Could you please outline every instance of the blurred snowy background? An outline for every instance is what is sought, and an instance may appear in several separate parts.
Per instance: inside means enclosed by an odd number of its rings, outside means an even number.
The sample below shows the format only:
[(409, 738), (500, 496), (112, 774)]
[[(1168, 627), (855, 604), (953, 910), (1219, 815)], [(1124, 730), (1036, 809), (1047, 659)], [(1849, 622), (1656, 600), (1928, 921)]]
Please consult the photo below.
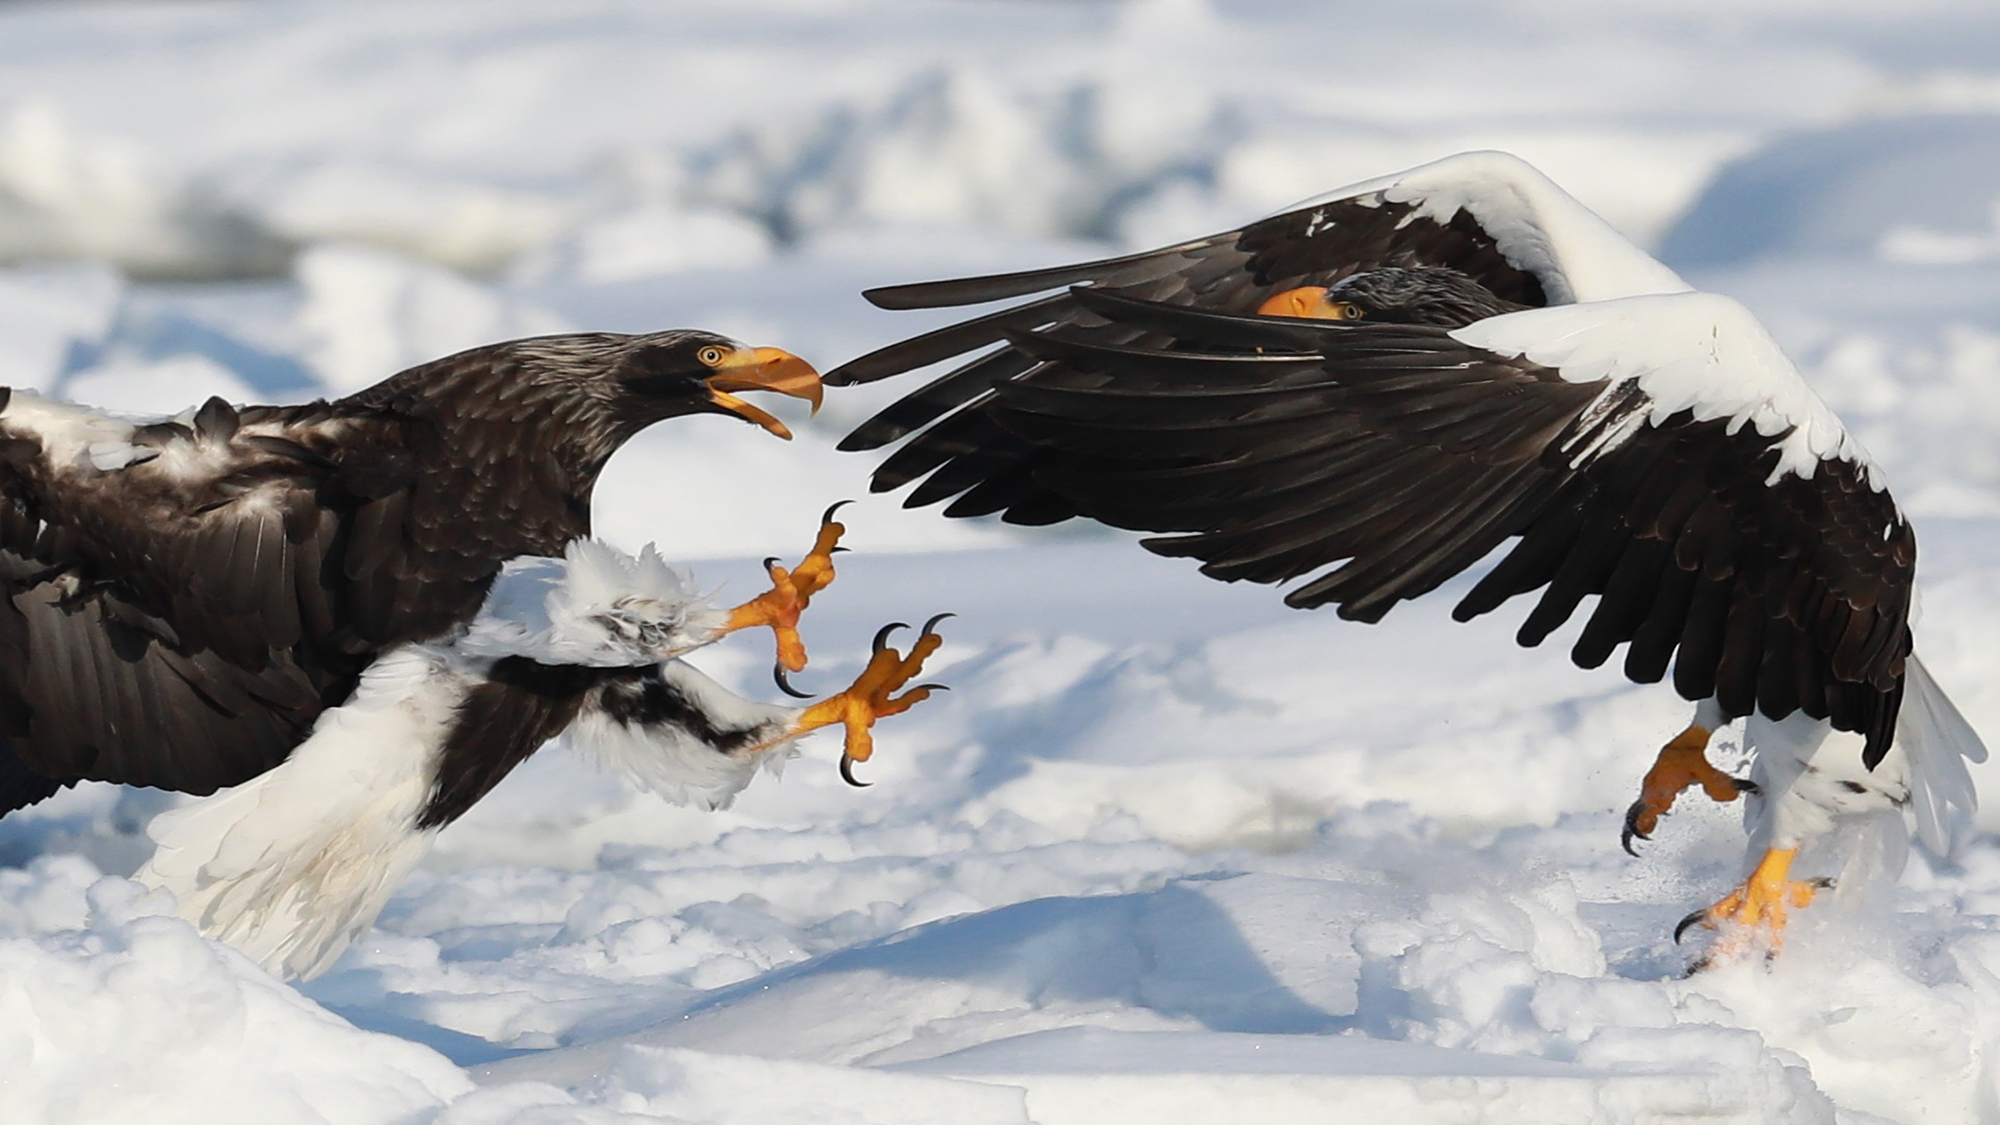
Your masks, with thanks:
[[(1032, 535), (903, 511), (879, 497), (853, 508), (841, 580), (807, 616), (817, 686), (845, 683), (876, 624), (950, 609), (947, 697), (885, 727), (866, 793), (840, 786), (824, 744), (721, 815), (671, 808), (547, 751), (441, 839), (438, 852), (334, 973), (295, 992), (200, 939), (126, 884), (162, 795), (85, 786), (0, 825), (0, 1120), (49, 1122), (996, 1122), (1580, 1121), (2000, 1122), (2000, 846), (1984, 835), (1953, 865), (1915, 861), (1895, 893), (1808, 911), (1785, 959), (1682, 979), (1671, 923), (1734, 882), (1742, 844), (1733, 809), (1679, 809), (1639, 861), (1616, 851), (1617, 818), (1654, 750), (1687, 716), (1673, 697), (1513, 648), (1507, 620), (1450, 626), (1449, 591), (1372, 629), (1283, 610), (1272, 590), (1219, 586), (1087, 528)], [(940, 319), (871, 310), (864, 286), (1050, 263), (1208, 233), (1337, 185), (1473, 147), (1516, 151), (1698, 283), (1747, 300), (1882, 461), (1925, 542), (1923, 650), (1977, 725), (2000, 723), (2000, 11), (1984, 0), (1282, 3), (1251, 0), (709, 0), (0, 3), (0, 382), (135, 411), (342, 393), (461, 346), (544, 331), (702, 326), (834, 364)], [(597, 497), (600, 529), (629, 548), (652, 539), (728, 594), (756, 589), (755, 556), (800, 551), (828, 501), (863, 494), (867, 459), (833, 454), (831, 440), (900, 388), (839, 392), (790, 446), (720, 417), (661, 426), (619, 455)], [(711, 672), (762, 695), (767, 653), (746, 638), (707, 659)]]

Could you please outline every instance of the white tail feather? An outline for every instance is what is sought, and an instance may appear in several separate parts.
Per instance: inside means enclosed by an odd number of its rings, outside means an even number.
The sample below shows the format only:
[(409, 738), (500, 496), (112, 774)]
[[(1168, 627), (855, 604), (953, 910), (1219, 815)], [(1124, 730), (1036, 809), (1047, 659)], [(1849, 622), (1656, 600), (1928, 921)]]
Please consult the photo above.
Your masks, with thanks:
[(1965, 762), (1983, 763), (1989, 755), (1981, 739), (1913, 653), (1906, 661), (1904, 694), (1896, 730), (1896, 741), (1909, 760), (1910, 805), (1919, 839), (1928, 850), (1941, 857), (1951, 857), (1969, 833), (1977, 806), (1977, 792)]

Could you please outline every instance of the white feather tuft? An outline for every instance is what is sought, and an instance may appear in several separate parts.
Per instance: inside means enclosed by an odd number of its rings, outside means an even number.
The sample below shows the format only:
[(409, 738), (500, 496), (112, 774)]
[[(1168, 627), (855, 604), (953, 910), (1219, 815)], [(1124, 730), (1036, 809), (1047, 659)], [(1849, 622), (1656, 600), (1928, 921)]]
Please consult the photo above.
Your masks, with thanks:
[(456, 647), (474, 658), (528, 657), (542, 663), (610, 667), (634, 667), (660, 662), (715, 641), (727, 615), (694, 589), (689, 578), (670, 568), (650, 543), (635, 557), (592, 539), (571, 543), (563, 558), (522, 558), (507, 562), (480, 612)]

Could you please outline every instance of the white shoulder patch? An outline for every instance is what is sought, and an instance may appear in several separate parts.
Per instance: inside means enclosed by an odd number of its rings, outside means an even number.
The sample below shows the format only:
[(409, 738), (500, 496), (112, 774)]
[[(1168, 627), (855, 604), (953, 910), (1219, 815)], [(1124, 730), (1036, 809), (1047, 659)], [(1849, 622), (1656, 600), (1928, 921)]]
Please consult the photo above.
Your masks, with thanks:
[(457, 649), (473, 658), (529, 657), (543, 663), (609, 667), (634, 667), (661, 662), (714, 641), (727, 615), (694, 589), (689, 578), (671, 569), (650, 543), (635, 558), (595, 539), (570, 543), (563, 558), (521, 557), (507, 563)]
[(1637, 246), (1526, 161), (1498, 150), (1461, 153), (1398, 173), (1341, 188), (1300, 205), (1345, 200), (1416, 204), (1415, 216), (1446, 224), (1461, 210), (1468, 212), (1494, 240), (1500, 253), (1512, 265), (1538, 277), (1552, 304), (1562, 304), (1687, 291), (1691, 288), (1680, 276)]
[(1727, 419), (1732, 436), (1749, 427), (1758, 435), (1773, 438), (1781, 456), (1766, 484), (1788, 473), (1810, 479), (1821, 460), (1842, 459), (1857, 465), (1877, 491), (1886, 486), (1877, 467), (1751, 313), (1736, 301), (1716, 294), (1691, 292), (1635, 297), (1524, 311), (1486, 319), (1449, 333), (1455, 340), (1502, 355), (1519, 356), (1557, 370), (1567, 382), (1609, 381), (1608, 396), (1633, 381), (1649, 401), (1646, 418), (1654, 426), (1682, 410), (1692, 411), (1695, 420)]
[(37, 440), (51, 469), (92, 469), (102, 472), (120, 470), (133, 462), (138, 454), (132, 440), (136, 426), (134, 421), (73, 404), (47, 399), (31, 391), (14, 389), (0, 413), (0, 431)]

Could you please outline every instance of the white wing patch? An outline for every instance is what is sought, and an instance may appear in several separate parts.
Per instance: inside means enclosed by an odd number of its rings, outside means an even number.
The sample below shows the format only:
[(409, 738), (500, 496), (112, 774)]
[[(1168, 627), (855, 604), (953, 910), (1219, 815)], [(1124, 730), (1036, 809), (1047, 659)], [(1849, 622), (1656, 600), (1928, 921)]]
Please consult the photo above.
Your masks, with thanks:
[(73, 404), (46, 399), (30, 391), (14, 389), (0, 413), (0, 432), (35, 440), (41, 446), (45, 460), (53, 470), (78, 470), (113, 471), (131, 464), (139, 456), (133, 440), (136, 422)]
[(1414, 204), (1416, 209), (1406, 222), (1421, 218), (1447, 224), (1461, 209), (1471, 214), (1510, 264), (1539, 278), (1552, 305), (1596, 301), (1642, 295), (1685, 292), (1691, 288), (1681, 277), (1637, 246), (1527, 162), (1505, 152), (1481, 151), (1459, 154), (1395, 174), (1344, 187), (1310, 200), (1300, 206), (1343, 200)]
[[(1766, 484), (1789, 474), (1810, 479), (1821, 461), (1838, 458), (1860, 466), (1871, 487), (1880, 492), (1886, 485), (1878, 468), (1748, 310), (1734, 300), (1714, 294), (1689, 292), (1628, 298), (1532, 310), (1490, 318), (1449, 333), (1455, 340), (1502, 355), (1519, 356), (1557, 370), (1566, 381), (1582, 383), (1609, 380), (1606, 396), (1617, 393), (1620, 384), (1635, 382), (1651, 403), (1646, 418), (1654, 426), (1685, 409), (1698, 421), (1726, 419), (1732, 436), (1746, 429), (1771, 440), (1781, 455)], [(1602, 454), (1617, 446), (1608, 442), (1593, 453)]]

